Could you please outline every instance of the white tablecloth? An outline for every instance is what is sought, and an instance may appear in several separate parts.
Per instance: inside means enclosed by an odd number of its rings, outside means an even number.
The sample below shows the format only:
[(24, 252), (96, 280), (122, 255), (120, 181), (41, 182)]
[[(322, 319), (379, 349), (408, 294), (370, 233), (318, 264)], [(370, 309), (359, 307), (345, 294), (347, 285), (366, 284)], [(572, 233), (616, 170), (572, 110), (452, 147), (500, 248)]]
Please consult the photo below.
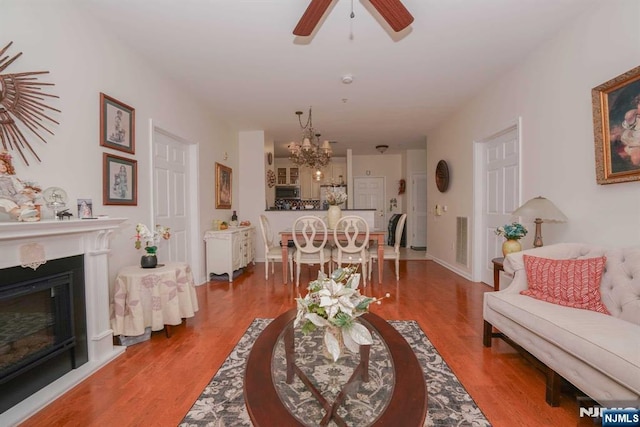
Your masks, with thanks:
[(111, 325), (114, 335), (137, 336), (143, 334), (146, 327), (150, 327), (154, 331), (161, 330), (167, 325), (180, 325), (183, 318), (193, 317), (198, 309), (198, 304), (192, 272), (188, 263), (168, 263), (163, 266), (150, 269), (144, 269), (139, 266), (132, 266), (124, 267), (117, 275), (111, 307)]

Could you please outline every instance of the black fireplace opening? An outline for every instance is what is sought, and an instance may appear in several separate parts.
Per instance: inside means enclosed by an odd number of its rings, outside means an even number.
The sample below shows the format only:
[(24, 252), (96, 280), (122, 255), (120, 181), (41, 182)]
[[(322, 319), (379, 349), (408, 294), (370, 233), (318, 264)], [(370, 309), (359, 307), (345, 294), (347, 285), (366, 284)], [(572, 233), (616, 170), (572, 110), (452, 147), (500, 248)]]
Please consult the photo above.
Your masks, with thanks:
[(28, 268), (16, 267), (0, 270), (0, 414), (67, 373), (88, 361), (83, 255), (49, 261), (35, 270)]

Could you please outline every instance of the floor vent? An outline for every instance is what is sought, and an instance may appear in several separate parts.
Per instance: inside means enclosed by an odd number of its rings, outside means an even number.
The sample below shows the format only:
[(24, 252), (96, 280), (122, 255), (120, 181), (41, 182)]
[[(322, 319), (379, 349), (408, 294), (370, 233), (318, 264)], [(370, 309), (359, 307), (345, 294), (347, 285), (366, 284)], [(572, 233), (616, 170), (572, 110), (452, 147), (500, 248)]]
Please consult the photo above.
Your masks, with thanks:
[(468, 217), (456, 217), (456, 262), (463, 265), (467, 266), (468, 260)]

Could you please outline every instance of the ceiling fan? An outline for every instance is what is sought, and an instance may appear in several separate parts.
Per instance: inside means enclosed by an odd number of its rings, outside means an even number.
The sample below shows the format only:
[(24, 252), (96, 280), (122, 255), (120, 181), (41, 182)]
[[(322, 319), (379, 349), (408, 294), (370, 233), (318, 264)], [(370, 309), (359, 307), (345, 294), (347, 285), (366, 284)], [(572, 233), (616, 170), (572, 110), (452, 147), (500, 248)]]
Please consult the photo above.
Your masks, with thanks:
[[(410, 13), (399, 0), (369, 0), (371, 3), (395, 32), (399, 32), (411, 24), (414, 19)], [(312, 0), (292, 33), (297, 36), (308, 36), (311, 34), (333, 0)]]

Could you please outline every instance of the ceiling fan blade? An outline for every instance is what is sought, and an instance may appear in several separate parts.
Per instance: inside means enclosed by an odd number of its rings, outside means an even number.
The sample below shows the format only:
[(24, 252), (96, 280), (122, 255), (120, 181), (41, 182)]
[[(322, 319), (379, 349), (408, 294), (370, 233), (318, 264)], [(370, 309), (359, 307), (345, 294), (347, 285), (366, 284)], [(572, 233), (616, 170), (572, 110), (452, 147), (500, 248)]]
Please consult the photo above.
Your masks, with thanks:
[(395, 32), (399, 32), (411, 24), (414, 20), (413, 16), (410, 13), (399, 0), (370, 0), (371, 3), (391, 27)]
[(309, 36), (313, 31), (320, 20), (333, 0), (312, 0), (305, 12), (299, 21), (293, 32), (294, 35), (299, 36)]

